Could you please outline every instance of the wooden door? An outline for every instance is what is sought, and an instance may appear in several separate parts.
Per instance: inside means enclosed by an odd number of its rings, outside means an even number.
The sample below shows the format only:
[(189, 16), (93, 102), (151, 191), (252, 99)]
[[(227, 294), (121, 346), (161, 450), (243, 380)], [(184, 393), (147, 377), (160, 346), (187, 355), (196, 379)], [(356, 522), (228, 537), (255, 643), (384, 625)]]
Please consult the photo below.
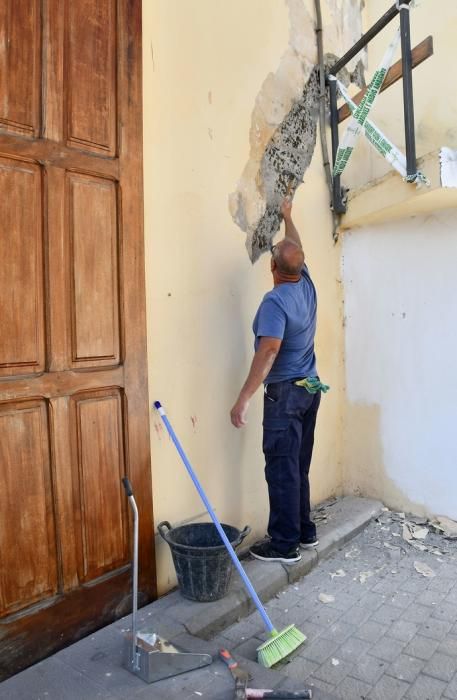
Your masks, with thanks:
[(0, 678), (4, 678), (129, 611), (130, 575), (130, 515), (120, 479), (126, 473), (132, 481), (140, 511), (140, 598), (144, 603), (155, 596), (146, 363), (142, 187), (141, 54), (141, 0), (0, 0), (0, 602)]

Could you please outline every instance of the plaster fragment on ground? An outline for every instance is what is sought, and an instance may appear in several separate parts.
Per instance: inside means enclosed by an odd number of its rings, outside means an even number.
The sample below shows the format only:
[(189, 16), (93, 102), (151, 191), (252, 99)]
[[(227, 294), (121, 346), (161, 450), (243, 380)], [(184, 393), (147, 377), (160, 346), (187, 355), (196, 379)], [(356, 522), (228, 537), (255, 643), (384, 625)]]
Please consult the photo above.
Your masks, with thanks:
[(360, 554), (360, 550), (356, 547), (351, 547), (351, 549), (347, 552), (345, 554), (345, 558), (349, 558), (350, 559), (355, 558)]
[(320, 593), (318, 597), (320, 601), (321, 602), (325, 604), (331, 603), (335, 601), (335, 597), (333, 595), (322, 593)]
[(423, 552), (424, 551), (428, 551), (428, 547), (418, 542), (411, 542), (411, 545), (416, 549)]
[(457, 522), (451, 519), (444, 516), (439, 516), (432, 523), (438, 531), (442, 532), (447, 539), (453, 539), (457, 538)]
[(429, 532), (429, 528), (419, 526), (409, 521), (404, 521), (402, 531), (403, 539), (409, 544), (425, 552), (426, 546), (422, 549), (419, 544), (416, 540), (425, 540)]
[(374, 572), (372, 571), (362, 571), (364, 572), (360, 572), (357, 578), (361, 584), (364, 584), (370, 577), (374, 576)]
[(426, 563), (422, 562), (415, 561), (414, 563), (414, 567), (417, 572), (425, 577), (431, 578), (436, 576), (436, 574)]
[(333, 666), (338, 666), (340, 663), (341, 662), (337, 659), (336, 658), (332, 658), (331, 662)]
[(342, 569), (338, 569), (337, 571), (333, 573), (329, 573), (329, 574), (332, 579), (336, 577), (337, 578), (346, 576), (346, 574), (344, 570)]

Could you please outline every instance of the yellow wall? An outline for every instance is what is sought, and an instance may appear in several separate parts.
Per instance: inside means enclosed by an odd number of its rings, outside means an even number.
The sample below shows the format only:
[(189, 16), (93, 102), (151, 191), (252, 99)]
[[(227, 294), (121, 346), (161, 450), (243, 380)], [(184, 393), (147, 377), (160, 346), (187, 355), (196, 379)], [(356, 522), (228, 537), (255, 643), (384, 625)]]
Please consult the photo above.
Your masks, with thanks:
[[(231, 426), (228, 414), (251, 363), (253, 342), (251, 322), (259, 302), (272, 283), (266, 254), (252, 267), (245, 250), (245, 237), (230, 217), (228, 197), (234, 190), (250, 154), (249, 133), (256, 98), (268, 74), (276, 70), (289, 41), (288, 10), (300, 8), (301, 0), (297, 0), (143, 0), (145, 224), (150, 398), (161, 400), (221, 520), (241, 528), (248, 523), (253, 527), (252, 539), (265, 533), (268, 509), (261, 448), (261, 390), (252, 401), (248, 425), (240, 432)], [(320, 299), (317, 346), (320, 374), (333, 390), (324, 398), (318, 421), (316, 450), (312, 468), (312, 498), (316, 502), (342, 490), (340, 454), (342, 437), (341, 418), (343, 371), (342, 293), (339, 269), (340, 249), (332, 243), (328, 199), (318, 142), (312, 163), (295, 198), (295, 214)], [(152, 470), (155, 524), (165, 519), (174, 524), (200, 517), (204, 509), (157, 415), (151, 414)], [(168, 546), (156, 537), (159, 592), (163, 593), (176, 583)]]

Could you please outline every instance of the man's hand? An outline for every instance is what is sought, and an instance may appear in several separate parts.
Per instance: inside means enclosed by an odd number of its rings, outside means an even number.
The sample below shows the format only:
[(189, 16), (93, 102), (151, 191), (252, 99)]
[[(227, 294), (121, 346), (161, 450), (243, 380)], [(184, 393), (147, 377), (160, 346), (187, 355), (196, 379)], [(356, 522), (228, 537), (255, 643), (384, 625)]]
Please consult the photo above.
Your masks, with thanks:
[(249, 400), (245, 398), (240, 395), (232, 409), (230, 415), (232, 424), (237, 428), (241, 428), (247, 423), (246, 416), (249, 406)]
[(262, 383), (267, 376), (271, 369), (281, 346), (282, 340), (278, 338), (264, 336), (260, 338), (258, 347), (253, 359), (248, 376), (241, 390), (238, 398), (230, 413), (231, 421), (236, 428), (242, 427), (247, 423), (246, 416), (249, 406), (250, 399)]
[(292, 200), (288, 197), (286, 197), (282, 202), (280, 209), (282, 215), (285, 220), (289, 219), (291, 218), (292, 204)]

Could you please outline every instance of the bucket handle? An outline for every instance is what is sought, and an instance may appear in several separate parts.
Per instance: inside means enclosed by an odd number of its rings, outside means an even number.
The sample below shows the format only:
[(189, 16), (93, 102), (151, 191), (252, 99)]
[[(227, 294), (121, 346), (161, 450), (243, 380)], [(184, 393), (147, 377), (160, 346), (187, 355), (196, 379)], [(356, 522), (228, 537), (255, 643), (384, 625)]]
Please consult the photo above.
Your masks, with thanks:
[(168, 543), (169, 543), (168, 532), (172, 529), (171, 525), (169, 521), (162, 521), (158, 524), (157, 529), (161, 537)]
[(242, 543), (243, 540), (249, 535), (251, 531), (251, 527), (247, 524), (242, 531), (241, 531), (237, 540), (233, 545), (234, 547), (237, 546)]
[[(169, 521), (162, 521), (157, 525), (157, 529), (160, 535), (166, 542), (170, 544), (170, 542), (168, 534), (172, 527)], [(234, 542), (232, 546), (236, 547), (250, 534), (251, 530), (250, 526), (246, 525), (242, 531), (240, 532), (236, 542)]]

